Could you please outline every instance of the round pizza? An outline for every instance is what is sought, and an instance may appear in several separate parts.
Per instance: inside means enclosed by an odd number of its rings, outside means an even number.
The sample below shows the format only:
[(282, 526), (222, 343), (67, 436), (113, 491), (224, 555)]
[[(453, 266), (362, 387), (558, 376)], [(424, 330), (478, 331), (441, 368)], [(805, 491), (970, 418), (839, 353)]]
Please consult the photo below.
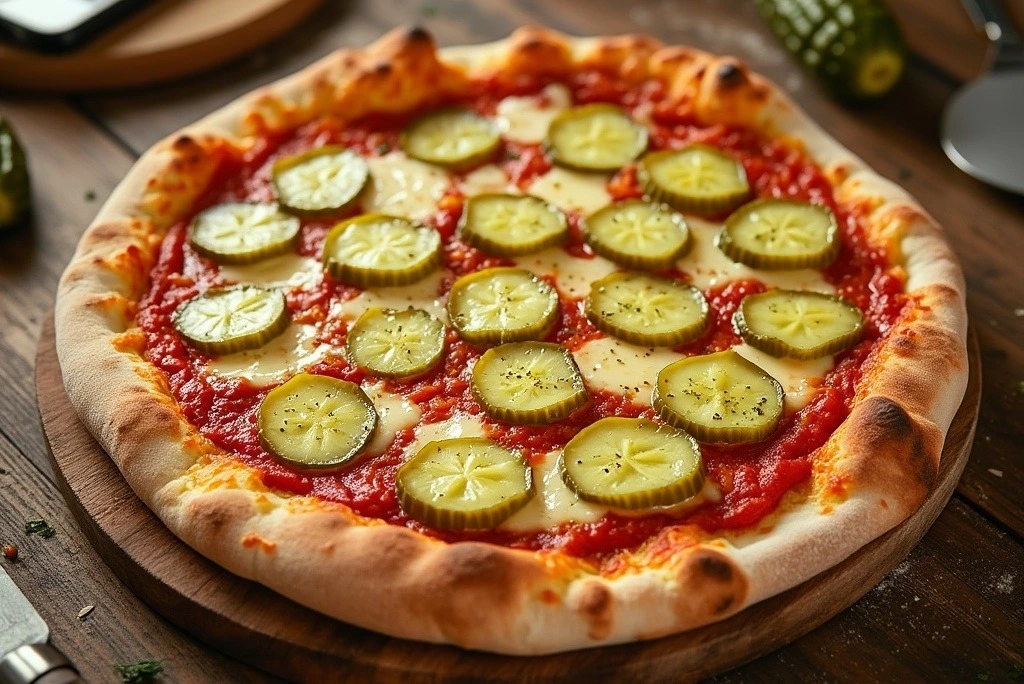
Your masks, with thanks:
[(390, 635), (504, 653), (537, 654), (653, 638), (720, 620), (830, 568), (917, 510), (935, 482), (943, 439), (967, 384), (963, 274), (939, 227), (912, 199), (831, 139), (772, 85), (737, 60), (636, 36), (577, 39), (533, 27), (492, 45), (438, 50), (423, 30), (396, 30), (364, 50), (341, 50), (294, 76), (252, 93), (154, 146), (127, 175), (85, 234), (60, 284), (56, 310), (57, 350), (68, 394), (82, 419), (140, 497), (180, 539), (214, 561), (319, 612)]

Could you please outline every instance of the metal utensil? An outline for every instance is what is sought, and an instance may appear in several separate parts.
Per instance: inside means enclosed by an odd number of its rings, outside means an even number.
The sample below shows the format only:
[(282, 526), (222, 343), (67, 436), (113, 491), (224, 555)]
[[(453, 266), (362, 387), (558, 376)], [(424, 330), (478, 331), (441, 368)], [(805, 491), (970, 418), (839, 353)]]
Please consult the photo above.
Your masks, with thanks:
[(4, 568), (0, 566), (0, 684), (73, 684), (84, 683), (71, 663), (59, 650), (48, 644), (49, 627), (14, 583)]
[(998, 0), (961, 0), (977, 26), (986, 33), (990, 41), (990, 70), (963, 88), (951, 99), (944, 116), (942, 128), (942, 146), (948, 157), (962, 170), (980, 180), (1002, 189), (1024, 195), (1024, 38), (1014, 28)]

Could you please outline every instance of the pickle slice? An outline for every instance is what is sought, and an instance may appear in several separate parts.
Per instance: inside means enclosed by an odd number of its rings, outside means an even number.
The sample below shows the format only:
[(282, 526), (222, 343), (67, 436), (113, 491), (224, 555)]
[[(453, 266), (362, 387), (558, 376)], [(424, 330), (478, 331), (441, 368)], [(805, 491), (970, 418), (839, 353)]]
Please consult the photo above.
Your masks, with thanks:
[(346, 344), (349, 357), (359, 366), (380, 376), (398, 378), (420, 375), (434, 367), (441, 359), (445, 342), (445, 325), (425, 310), (413, 308), (400, 310), (369, 308), (357, 319), (347, 336)]
[(280, 159), (273, 165), (272, 180), (279, 203), (290, 211), (303, 215), (318, 215), (336, 212), (348, 207), (364, 188), (370, 176), (368, 164), (359, 154), (339, 146), (328, 146)]
[(568, 235), (568, 224), (565, 215), (555, 206), (539, 198), (527, 195), (519, 195), (488, 193), (471, 197), (466, 201), (460, 225), (461, 235), (467, 243), (489, 253), (506, 257), (519, 256), (542, 250), (562, 243)]
[(324, 269), (334, 278), (361, 287), (402, 286), (418, 281), (434, 270), (440, 262), (441, 238), (435, 229), (419, 225), (405, 218), (380, 214), (364, 214), (339, 223), (327, 234), (323, 252)]
[(206, 354), (223, 355), (259, 348), (280, 334), (287, 328), (289, 321), (284, 295), (281, 291), (267, 289), (251, 285), (212, 288), (181, 305), (173, 315), (173, 325), (180, 335), (193, 347)]
[(550, 124), (545, 143), (553, 161), (563, 166), (584, 171), (614, 171), (634, 160), (647, 149), (648, 141), (648, 132), (645, 126), (635, 121), (621, 108), (608, 104), (589, 104), (568, 109), (554, 118)]
[(429, 442), (414, 456), (399, 468), (396, 478), (396, 490), (402, 509), (411, 517), (433, 528), (457, 530), (493, 529), (524, 506), (534, 495), (532, 471), (522, 455), (484, 438), (459, 438)]
[(669, 267), (686, 252), (690, 240), (689, 230), (683, 217), (665, 205), (648, 203), (641, 200), (627, 200), (604, 207), (588, 217), (585, 222), (586, 239), (597, 254), (629, 268), (658, 270)]
[(320, 471), (335, 470), (345, 465), (361, 453), (373, 438), (378, 422), (377, 414), (370, 400), (357, 384), (327, 376), (300, 373), (267, 394), (259, 407), (258, 424), (261, 444), (269, 452), (287, 465), (298, 468)]
[(680, 150), (665, 150), (646, 154), (639, 164), (638, 177), (648, 195), (654, 200), (668, 203), (678, 210), (700, 214), (715, 214), (732, 208), (743, 202), (751, 192), (743, 166), (730, 155), (705, 145), (695, 144)]
[(188, 229), (189, 244), (200, 254), (222, 264), (249, 264), (290, 251), (298, 238), (300, 226), (300, 219), (282, 212), (276, 204), (250, 203), (229, 203), (214, 206), (199, 213), (193, 220)]
[(570, 352), (560, 344), (537, 342), (520, 342), (506, 344), (490, 349), (481, 356), (473, 370), (471, 388), (474, 396), (488, 414), (495, 418), (509, 423), (538, 425), (550, 423), (564, 418), (587, 402), (588, 394), (578, 368)]
[(860, 309), (835, 296), (814, 292), (782, 290), (773, 290), (768, 292), (744, 297), (733, 318), (735, 328), (747, 344), (773, 356), (800, 359), (811, 359), (836, 353), (857, 344), (863, 336), (864, 319)]
[(462, 338), (473, 344), (486, 345), (543, 338), (552, 328), (558, 316), (558, 297), (553, 287), (527, 270), (509, 267), (498, 267), (483, 270), (461, 277), (452, 286), (447, 304), (449, 319)]
[(645, 346), (676, 346), (700, 337), (707, 328), (709, 306), (703, 294), (697, 288), (665, 278), (638, 272), (615, 272), (593, 283), (585, 307), (586, 315), (596, 327), (606, 333), (630, 343)]
[(783, 412), (784, 391), (780, 383), (758, 366), (730, 349), (712, 354), (685, 358), (668, 365), (658, 375), (654, 396), (654, 406), (666, 422), (688, 431), (701, 441), (729, 444), (760, 441), (770, 436), (776, 429)]
[(469, 168), (485, 161), (493, 156), (500, 144), (500, 136), (497, 124), (469, 110), (461, 109), (445, 109), (426, 114), (413, 121), (401, 134), (401, 147), (409, 156), (422, 161), (439, 165), (456, 171)]
[(674, 505), (692, 497), (702, 489), (705, 475), (700, 448), (694, 437), (682, 430), (643, 419), (606, 417), (583, 429), (565, 445), (560, 462), (562, 478), (566, 485), (582, 499), (594, 503), (632, 510)]
[(770, 270), (783, 270), (809, 268), (815, 269), (826, 268), (839, 254), (838, 226), (835, 216), (828, 208), (800, 201), (775, 199), (761, 199), (748, 203), (729, 216), (717, 238), (717, 245), (724, 254), (734, 261), (755, 268)]

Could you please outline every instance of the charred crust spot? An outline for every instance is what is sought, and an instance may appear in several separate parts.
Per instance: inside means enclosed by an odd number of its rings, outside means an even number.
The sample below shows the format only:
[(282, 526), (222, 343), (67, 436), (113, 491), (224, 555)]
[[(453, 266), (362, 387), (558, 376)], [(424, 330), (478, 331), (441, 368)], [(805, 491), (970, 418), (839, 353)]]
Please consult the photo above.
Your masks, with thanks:
[(708, 578), (717, 582), (726, 583), (731, 582), (733, 578), (733, 570), (730, 563), (717, 556), (700, 556), (697, 560), (696, 566), (699, 572)]
[(732, 62), (725, 62), (718, 67), (717, 73), (719, 82), (725, 87), (731, 88), (742, 83), (745, 79), (744, 73), (738, 65)]
[(392, 65), (388, 62), (380, 62), (375, 65), (374, 69), (374, 73), (380, 76), (386, 76), (390, 74), (392, 70)]
[(874, 426), (877, 431), (874, 437), (879, 441), (889, 439), (908, 439), (914, 434), (914, 423), (905, 410), (897, 403), (886, 397), (873, 397), (864, 404), (866, 412), (866, 421)]
[(706, 65), (700, 65), (694, 72), (695, 78), (700, 79), (702, 78), (706, 71)]
[(542, 49), (548, 44), (545, 41), (538, 37), (531, 37), (522, 41), (519, 45), (520, 50), (531, 52)]
[(197, 146), (197, 142), (193, 138), (188, 135), (181, 135), (173, 142), (172, 147), (178, 150), (185, 150)]
[(431, 42), (432, 38), (429, 32), (425, 28), (418, 26), (410, 28), (407, 34), (408, 40), (415, 42)]
[(735, 596), (730, 593), (722, 597), (718, 602), (714, 608), (714, 612), (717, 614), (721, 614), (726, 612), (731, 608), (735, 601)]
[(914, 341), (909, 335), (900, 334), (895, 336), (894, 336), (890, 342), (891, 347), (894, 353), (901, 356), (910, 356), (916, 347), (917, 346)]
[(589, 624), (589, 636), (594, 639), (606, 639), (611, 630), (612, 622), (613, 598), (611, 592), (601, 583), (593, 581), (583, 586), (579, 600), (579, 609), (582, 614)]

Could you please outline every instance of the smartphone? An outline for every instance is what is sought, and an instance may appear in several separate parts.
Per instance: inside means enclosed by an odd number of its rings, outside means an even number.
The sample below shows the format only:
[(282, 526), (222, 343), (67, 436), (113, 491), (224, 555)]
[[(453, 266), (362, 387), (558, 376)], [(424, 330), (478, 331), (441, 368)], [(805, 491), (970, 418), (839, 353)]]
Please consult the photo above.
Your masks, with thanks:
[(76, 48), (151, 0), (0, 0), (0, 32), (21, 46), (40, 51), (51, 52), (63, 52)]

